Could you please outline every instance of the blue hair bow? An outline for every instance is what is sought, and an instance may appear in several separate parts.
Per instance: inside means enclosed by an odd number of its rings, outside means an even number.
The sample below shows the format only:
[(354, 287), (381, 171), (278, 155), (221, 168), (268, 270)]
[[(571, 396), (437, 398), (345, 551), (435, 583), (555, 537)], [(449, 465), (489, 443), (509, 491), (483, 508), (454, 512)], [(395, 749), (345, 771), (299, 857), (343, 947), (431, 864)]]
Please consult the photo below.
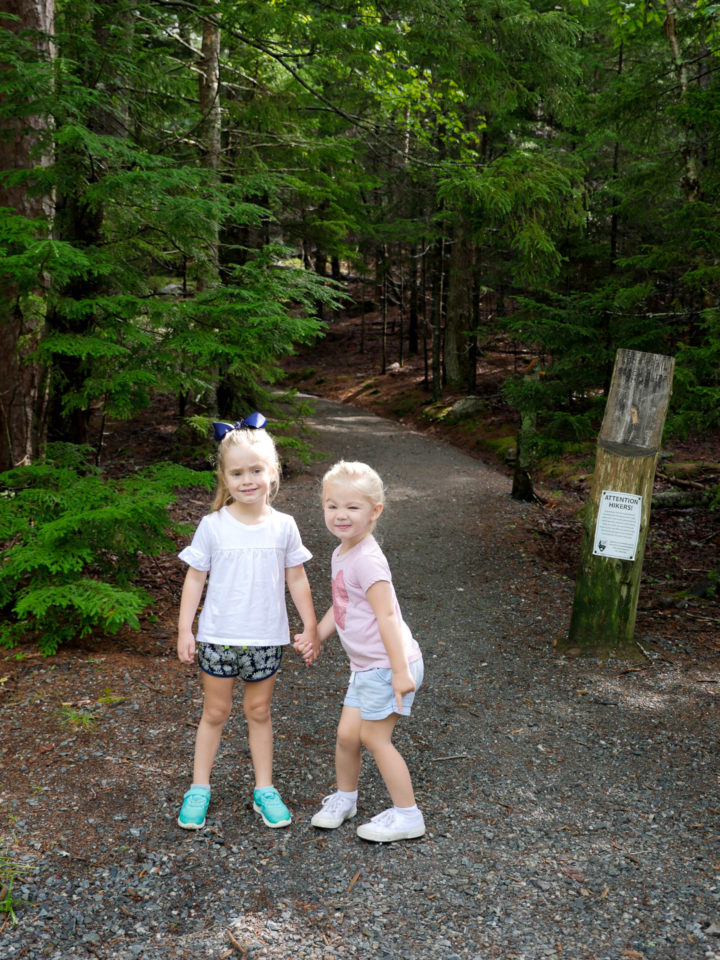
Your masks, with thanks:
[(213, 422), (215, 442), (220, 442), (228, 432), (238, 429), (260, 429), (264, 428), (267, 422), (266, 418), (258, 412), (253, 412), (240, 422), (237, 422), (233, 425), (223, 422)]

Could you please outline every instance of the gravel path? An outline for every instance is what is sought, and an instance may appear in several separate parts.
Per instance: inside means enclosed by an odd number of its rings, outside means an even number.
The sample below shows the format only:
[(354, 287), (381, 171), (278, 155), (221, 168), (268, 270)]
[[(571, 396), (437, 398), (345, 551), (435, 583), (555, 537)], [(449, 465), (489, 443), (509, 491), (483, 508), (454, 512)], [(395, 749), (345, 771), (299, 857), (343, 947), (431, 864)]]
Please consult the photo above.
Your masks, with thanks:
[[(384, 846), (359, 841), (350, 822), (334, 832), (316, 832), (308, 820), (333, 784), (334, 731), (348, 670), (337, 640), (311, 669), (288, 654), (275, 696), (276, 783), (296, 818), (288, 830), (267, 831), (250, 809), (252, 779), (239, 703), (220, 750), (208, 827), (194, 835), (175, 826), (178, 802), (186, 785), (200, 703), (196, 673), (173, 660), (174, 637), (159, 637), (156, 659), (127, 656), (126, 669), (114, 675), (112, 693), (125, 699), (107, 705), (95, 736), (66, 730), (48, 751), (45, 781), (34, 784), (27, 758), (51, 740), (51, 704), (39, 700), (36, 730), (14, 728), (11, 703), (1, 703), (0, 722), (18, 748), (0, 783), (5, 853), (24, 869), (13, 893), (28, 902), (0, 932), (0, 957), (17, 958), (144, 960), (239, 958), (330, 960), (342, 957), (531, 960), (720, 960), (720, 796), (717, 773), (720, 679), (718, 663), (573, 660), (555, 654), (551, 642), (566, 631), (572, 600), (572, 585), (524, 554), (518, 530), (531, 507), (510, 501), (508, 480), (459, 451), (352, 408), (319, 399), (313, 425), (329, 463), (340, 457), (370, 461), (386, 480), (389, 501), (377, 532), (391, 564), (402, 609), (425, 651), (426, 679), (410, 720), (399, 723), (397, 739), (410, 767), (429, 831), (420, 841)], [(315, 558), (307, 567), (320, 613), (329, 602), (329, 559), (334, 543), (325, 530), (318, 500), (321, 463), (286, 481), (277, 506), (293, 513)], [(37, 663), (33, 686), (45, 679), (56, 697), (99, 697), (107, 685), (102, 662)], [(357, 822), (387, 806), (384, 788), (369, 761), (363, 770)], [(81, 792), (73, 786), (79, 770), (94, 786)]]

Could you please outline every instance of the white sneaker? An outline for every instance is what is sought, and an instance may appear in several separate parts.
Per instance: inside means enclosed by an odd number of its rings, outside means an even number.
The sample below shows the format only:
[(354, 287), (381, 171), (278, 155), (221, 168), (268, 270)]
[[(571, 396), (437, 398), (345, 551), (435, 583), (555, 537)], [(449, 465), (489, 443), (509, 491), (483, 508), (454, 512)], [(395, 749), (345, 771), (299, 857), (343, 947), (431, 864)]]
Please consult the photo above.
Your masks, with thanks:
[(348, 799), (337, 792), (323, 799), (321, 809), (311, 818), (311, 824), (316, 827), (326, 829), (333, 829), (338, 827), (346, 820), (355, 816), (357, 812), (355, 801)]
[(424, 818), (419, 810), (413, 817), (407, 817), (400, 814), (392, 807), (375, 816), (367, 823), (363, 824), (357, 828), (357, 835), (363, 839), (381, 843), (415, 838), (423, 836), (425, 832)]

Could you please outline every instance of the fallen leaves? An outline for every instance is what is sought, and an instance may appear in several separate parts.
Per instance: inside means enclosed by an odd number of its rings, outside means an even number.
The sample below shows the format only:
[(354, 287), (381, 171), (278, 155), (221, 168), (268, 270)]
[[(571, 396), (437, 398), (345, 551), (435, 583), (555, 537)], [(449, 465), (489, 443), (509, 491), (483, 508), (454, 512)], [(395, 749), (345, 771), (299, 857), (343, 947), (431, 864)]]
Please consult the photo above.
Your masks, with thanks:
[(583, 871), (576, 867), (570, 866), (561, 866), (561, 870), (566, 876), (580, 884), (585, 884), (585, 877)]

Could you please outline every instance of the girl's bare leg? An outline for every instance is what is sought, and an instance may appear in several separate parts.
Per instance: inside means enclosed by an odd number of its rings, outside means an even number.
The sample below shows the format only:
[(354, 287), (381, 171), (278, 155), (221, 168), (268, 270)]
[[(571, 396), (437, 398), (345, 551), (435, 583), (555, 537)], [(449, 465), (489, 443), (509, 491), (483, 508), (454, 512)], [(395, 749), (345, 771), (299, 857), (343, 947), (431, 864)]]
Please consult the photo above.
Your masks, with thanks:
[(343, 706), (337, 731), (335, 761), (336, 759), (336, 777), (339, 791), (347, 792), (357, 791), (361, 766), (361, 716), (359, 708)]
[(391, 742), (392, 733), (399, 717), (394, 713), (380, 721), (362, 720), (361, 725), (361, 736), (362, 742), (370, 752), (387, 787), (394, 806), (408, 809), (416, 804), (409, 770), (403, 758)]
[(203, 673), (204, 705), (196, 736), (193, 775), (193, 783), (201, 785), (209, 785), (211, 773), (218, 750), (223, 730), (231, 711), (234, 678), (222, 678)]
[(248, 736), (255, 777), (255, 788), (272, 786), (273, 748), (273, 733), (271, 715), (271, 706), (276, 674), (264, 680), (245, 683), (243, 704), (244, 712), (248, 726)]

